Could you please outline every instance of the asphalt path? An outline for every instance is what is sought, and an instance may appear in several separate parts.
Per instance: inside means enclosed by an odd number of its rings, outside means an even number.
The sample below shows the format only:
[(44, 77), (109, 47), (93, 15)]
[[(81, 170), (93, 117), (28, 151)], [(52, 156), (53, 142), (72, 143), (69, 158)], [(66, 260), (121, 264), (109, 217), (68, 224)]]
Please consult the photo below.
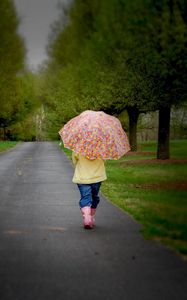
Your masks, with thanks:
[(97, 226), (92, 230), (85, 230), (82, 225), (82, 219), (78, 205), (79, 195), (77, 187), (72, 182), (73, 169), (71, 163), (55, 143), (47, 142), (25, 143), (20, 144), (12, 150), (0, 154), (0, 300), (106, 300), (180, 300), (187, 299), (187, 264), (178, 256), (158, 243), (144, 240), (140, 232), (141, 227), (129, 216), (102, 197), (96, 218)]

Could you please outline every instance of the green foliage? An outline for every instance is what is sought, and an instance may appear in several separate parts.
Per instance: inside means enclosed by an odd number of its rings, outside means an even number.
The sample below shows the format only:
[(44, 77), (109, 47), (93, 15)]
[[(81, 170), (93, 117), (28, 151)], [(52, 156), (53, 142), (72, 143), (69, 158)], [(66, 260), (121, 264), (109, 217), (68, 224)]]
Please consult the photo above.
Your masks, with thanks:
[(18, 103), (17, 110), (14, 115), (14, 117), (15, 123), (17, 119), (18, 122), (23, 121), (27, 116), (31, 114), (37, 109), (40, 104), (40, 103), (37, 98), (36, 86), (36, 82), (35, 75), (28, 71), (19, 75), (18, 80), (19, 86)]
[(17, 100), (14, 106), (14, 113), (11, 117), (9, 122), (7, 125), (9, 131), (10, 129), (11, 134), (10, 138), (18, 140), (32, 140), (36, 138), (36, 117), (37, 111), (41, 104), (38, 98), (36, 88), (36, 80), (35, 75), (28, 71), (25, 71), (17, 76), (17, 81), (18, 91), (16, 99)]
[(182, 13), (181, 6), (183, 1), (162, 1), (162, 7), (156, 7), (156, 10), (154, 18), (154, 23), (156, 30), (154, 30), (154, 34), (152, 39), (153, 45), (153, 51), (155, 58), (152, 64), (153, 68), (152, 77), (154, 84), (155, 93), (158, 98), (157, 102), (160, 107), (170, 106), (186, 100), (187, 94), (187, 77), (186, 73), (187, 63), (187, 50), (186, 46), (187, 42), (187, 25), (183, 18), (184, 10)]
[(0, 48), (0, 88), (1, 92), (0, 99), (1, 106), (0, 115), (1, 123), (8, 124), (15, 112), (15, 108), (18, 104), (18, 100), (17, 95), (19, 92), (18, 82), (17, 77), (17, 73), (23, 68), (25, 51), (24, 48), (23, 41), (20, 37), (17, 32), (19, 21), (16, 14), (15, 8), (11, 0), (2, 0), (0, 3), (0, 14), (1, 18), (0, 25), (0, 41), (1, 39)]
[(47, 70), (47, 79), (44, 85), (44, 103), (48, 106), (49, 122), (57, 124), (55, 128), (85, 109), (103, 110), (109, 113), (118, 115), (127, 108), (132, 118), (133, 112), (139, 113), (170, 106), (185, 100), (187, 95), (187, 77), (186, 73), (187, 61), (186, 48), (187, 41), (186, 31), (187, 27), (186, 18), (184, 13), (186, 8), (184, 1), (150, 0), (137, 0), (133, 1), (121, 0), (92, 0), (75, 0), (69, 12), (69, 16), (65, 27), (55, 27), (53, 37), (49, 45), (49, 54), (50, 58)]
[(10, 135), (6, 138), (26, 139), (30, 139), (34, 136), (32, 131), (30, 128), (34, 128), (34, 120), (31, 116), (38, 107), (39, 105), (36, 94), (36, 89), (35, 78), (33, 74), (25, 69), (24, 63), (25, 55), (25, 49), (23, 40), (18, 33), (19, 18), (18, 17), (12, 0), (0, 0), (0, 14), (1, 18), (0, 25), (0, 41), (1, 39), (0, 48), (0, 103), (1, 107), (0, 114), (0, 126), (4, 129), (5, 135), (8, 129)]

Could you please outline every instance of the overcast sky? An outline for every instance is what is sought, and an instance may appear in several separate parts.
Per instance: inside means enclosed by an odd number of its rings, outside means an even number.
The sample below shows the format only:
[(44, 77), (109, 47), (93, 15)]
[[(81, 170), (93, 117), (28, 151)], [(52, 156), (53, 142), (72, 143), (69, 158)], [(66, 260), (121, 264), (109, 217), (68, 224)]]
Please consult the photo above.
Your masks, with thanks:
[(57, 6), (58, 2), (63, 2), (65, 3), (69, 1), (67, 0), (14, 0), (18, 14), (21, 18), (21, 22), (20, 26), (19, 31), (25, 39), (27, 51), (27, 61), (29, 66), (35, 69), (46, 57), (46, 46), (48, 41), (48, 37), (50, 30), (50, 25), (57, 19), (59, 14)]

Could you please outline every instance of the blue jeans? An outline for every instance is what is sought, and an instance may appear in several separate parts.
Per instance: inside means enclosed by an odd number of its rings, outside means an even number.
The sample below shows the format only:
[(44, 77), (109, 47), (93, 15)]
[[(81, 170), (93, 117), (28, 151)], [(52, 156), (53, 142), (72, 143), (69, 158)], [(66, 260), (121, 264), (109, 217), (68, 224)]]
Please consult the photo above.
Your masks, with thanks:
[(99, 193), (100, 185), (101, 187), (101, 182), (97, 182), (99, 183), (85, 184), (77, 184), (80, 192), (81, 198), (79, 202), (80, 208), (82, 208), (86, 206), (90, 206), (92, 208), (97, 208), (98, 203), (100, 202)]

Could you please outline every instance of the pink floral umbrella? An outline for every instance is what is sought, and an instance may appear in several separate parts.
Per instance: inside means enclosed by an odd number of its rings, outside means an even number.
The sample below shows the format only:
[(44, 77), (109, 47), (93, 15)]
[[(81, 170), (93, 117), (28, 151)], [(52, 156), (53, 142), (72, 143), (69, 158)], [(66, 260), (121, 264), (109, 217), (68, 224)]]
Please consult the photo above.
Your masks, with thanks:
[(95, 111), (87, 110), (82, 113), (65, 124), (63, 128), (59, 132), (64, 144), (64, 147), (73, 150), (75, 153), (79, 153), (91, 160), (93, 159), (100, 158), (105, 160), (108, 159), (118, 159), (130, 150), (129, 142), (126, 134), (122, 128), (120, 121), (116, 118), (105, 113), (101, 111)]

